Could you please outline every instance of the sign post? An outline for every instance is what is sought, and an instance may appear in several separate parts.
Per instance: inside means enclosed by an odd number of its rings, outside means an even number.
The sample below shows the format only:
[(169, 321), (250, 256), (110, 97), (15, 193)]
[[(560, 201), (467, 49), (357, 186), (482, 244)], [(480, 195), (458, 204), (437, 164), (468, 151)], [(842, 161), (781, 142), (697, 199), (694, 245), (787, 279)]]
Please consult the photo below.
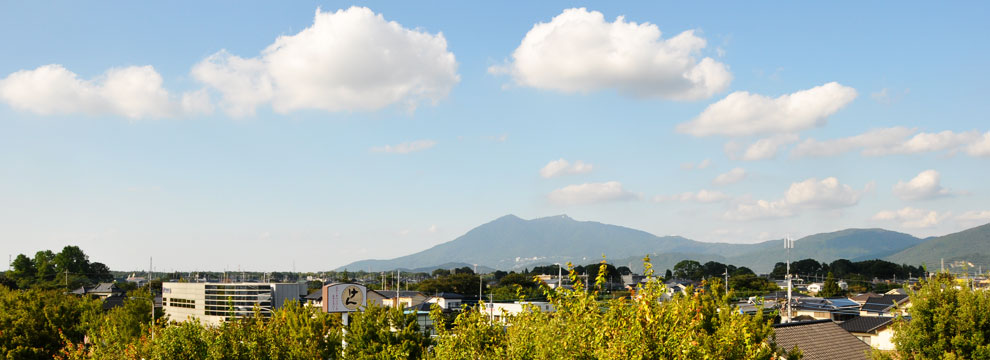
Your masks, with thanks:
[(346, 349), (346, 341), (347, 327), (349, 323), (349, 313), (363, 310), (367, 305), (367, 288), (363, 285), (347, 283), (325, 285), (322, 290), (323, 296), (323, 311), (330, 313), (342, 313), (342, 347)]

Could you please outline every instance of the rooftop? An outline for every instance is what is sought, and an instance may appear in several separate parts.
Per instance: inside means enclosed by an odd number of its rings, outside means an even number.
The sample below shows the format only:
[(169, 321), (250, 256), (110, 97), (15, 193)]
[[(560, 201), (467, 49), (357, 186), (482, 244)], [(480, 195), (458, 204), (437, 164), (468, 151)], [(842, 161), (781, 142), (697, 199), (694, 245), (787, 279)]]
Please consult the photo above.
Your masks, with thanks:
[(774, 325), (775, 331), (775, 343), (787, 351), (797, 347), (803, 352), (803, 359), (810, 360), (855, 359), (868, 359), (868, 355), (872, 348), (830, 320), (820, 320), (818, 321), (796, 322)]

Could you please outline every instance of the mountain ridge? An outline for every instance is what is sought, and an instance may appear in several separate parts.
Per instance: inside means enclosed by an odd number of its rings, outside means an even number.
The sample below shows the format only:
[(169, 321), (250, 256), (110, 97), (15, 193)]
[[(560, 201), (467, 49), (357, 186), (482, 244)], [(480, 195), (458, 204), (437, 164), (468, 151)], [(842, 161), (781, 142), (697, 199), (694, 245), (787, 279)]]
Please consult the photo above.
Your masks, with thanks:
[[(500, 270), (517, 270), (538, 265), (571, 262), (577, 264), (594, 263), (606, 254), (611, 261), (636, 262), (628, 259), (642, 259), (644, 255), (650, 255), (657, 260), (653, 265), (663, 271), (666, 267), (660, 267), (680, 257), (695, 260), (711, 260), (748, 267), (758, 272), (768, 272), (775, 263), (786, 260), (786, 253), (780, 239), (748, 244), (701, 242), (678, 236), (658, 236), (641, 230), (593, 221), (580, 221), (563, 214), (526, 220), (510, 213), (478, 226), (452, 240), (418, 252), (390, 259), (372, 259), (357, 261), (338, 268), (343, 269), (379, 271), (398, 269), (416, 269), (435, 268), (448, 263), (472, 264)], [(842, 258), (854, 260), (883, 259), (918, 245), (939, 238), (922, 239), (903, 233), (877, 228), (851, 228), (836, 231), (810, 235), (795, 241), (797, 245), (791, 252), (792, 261), (811, 257), (822, 262)]]

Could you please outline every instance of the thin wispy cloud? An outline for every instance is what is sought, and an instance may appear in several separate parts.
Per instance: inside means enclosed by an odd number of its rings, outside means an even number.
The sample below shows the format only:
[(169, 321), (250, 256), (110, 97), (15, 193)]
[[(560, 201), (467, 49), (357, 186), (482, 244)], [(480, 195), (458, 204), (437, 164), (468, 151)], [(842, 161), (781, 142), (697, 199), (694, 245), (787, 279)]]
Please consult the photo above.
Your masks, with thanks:
[(370, 148), (372, 152), (384, 153), (405, 154), (429, 149), (435, 146), (437, 143), (432, 140), (416, 140), (418, 141), (406, 142), (394, 145), (387, 145)]

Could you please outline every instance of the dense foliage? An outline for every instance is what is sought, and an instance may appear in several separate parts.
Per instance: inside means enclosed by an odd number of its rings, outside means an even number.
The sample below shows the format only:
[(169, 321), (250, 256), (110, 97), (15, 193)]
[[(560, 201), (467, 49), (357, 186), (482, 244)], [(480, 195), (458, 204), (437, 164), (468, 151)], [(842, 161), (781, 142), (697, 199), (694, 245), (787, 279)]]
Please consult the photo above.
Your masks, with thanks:
[(982, 290), (972, 290), (969, 283), (965, 280), (953, 279), (950, 275), (942, 273), (932, 279), (921, 283), (919, 289), (910, 294), (911, 306), (906, 309), (910, 319), (899, 317), (894, 325), (895, 331), (893, 341), (897, 349), (893, 354), (876, 353), (874, 357), (880, 359), (990, 359), (990, 297), (990, 292)]
[[(655, 278), (639, 288), (631, 299), (620, 298), (600, 303), (596, 291), (586, 292), (578, 282), (573, 290), (546, 291), (555, 312), (531, 311), (505, 317), (505, 324), (489, 321), (487, 315), (476, 311), (469, 311), (459, 315), (450, 329), (443, 326), (443, 317), (435, 317), (439, 333), (434, 350), (437, 358), (446, 359), (650, 359), (671, 358), (770, 359), (778, 352), (772, 344), (772, 319), (760, 315), (745, 315), (731, 309), (721, 283), (716, 279), (709, 284), (710, 292), (701, 289), (686, 296), (678, 296), (665, 303), (659, 302), (664, 286)], [(604, 268), (596, 281), (600, 284), (606, 280)], [(576, 280), (577, 272), (571, 272), (572, 280)]]
[(58, 287), (71, 289), (98, 282), (112, 281), (113, 277), (108, 267), (100, 262), (90, 262), (88, 257), (78, 246), (67, 246), (57, 253), (48, 250), (38, 251), (33, 258), (20, 254), (11, 262), (11, 270), (5, 273), (5, 277), (9, 279), (8, 286), (12, 285), (23, 289), (36, 287), (43, 288), (54, 288)]

